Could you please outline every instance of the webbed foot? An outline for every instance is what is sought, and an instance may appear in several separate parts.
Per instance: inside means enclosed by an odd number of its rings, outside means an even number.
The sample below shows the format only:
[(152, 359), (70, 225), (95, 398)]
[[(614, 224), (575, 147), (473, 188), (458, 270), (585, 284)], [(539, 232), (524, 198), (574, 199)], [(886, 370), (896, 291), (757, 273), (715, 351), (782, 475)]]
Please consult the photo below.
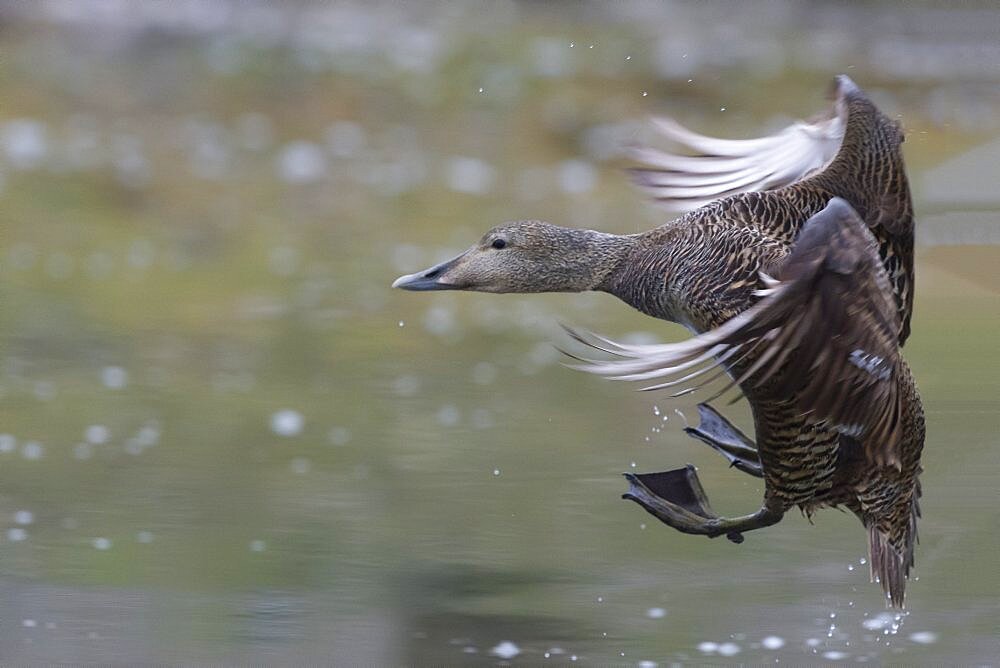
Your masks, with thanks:
[(730, 422), (707, 403), (699, 403), (698, 408), (700, 423), (697, 427), (685, 427), (685, 433), (704, 442), (723, 455), (729, 461), (730, 466), (759, 478), (764, 477), (755, 443), (738, 428)]
[(741, 532), (772, 525), (781, 519), (783, 512), (765, 507), (751, 515), (730, 519), (720, 517), (710, 508), (707, 497), (698, 479), (695, 468), (690, 464), (683, 468), (653, 474), (623, 474), (631, 486), (622, 498), (634, 501), (662, 522), (683, 533), (707, 536), (711, 538), (724, 535), (731, 541), (738, 544), (745, 540)]

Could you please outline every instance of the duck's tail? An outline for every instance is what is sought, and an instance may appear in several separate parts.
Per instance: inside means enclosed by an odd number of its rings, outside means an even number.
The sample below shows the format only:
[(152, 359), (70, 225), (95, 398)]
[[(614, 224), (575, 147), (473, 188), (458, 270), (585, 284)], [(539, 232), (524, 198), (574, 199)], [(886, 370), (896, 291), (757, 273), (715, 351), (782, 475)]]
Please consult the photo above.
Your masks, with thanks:
[(868, 542), (870, 565), (870, 574), (872, 581), (880, 583), (892, 608), (903, 608), (905, 599), (905, 585), (914, 562), (914, 549), (918, 539), (916, 523), (920, 513), (918, 498), (920, 493), (918, 482), (910, 503), (909, 511), (903, 521), (902, 531), (891, 531), (890, 527), (880, 522), (871, 522), (868, 526)]

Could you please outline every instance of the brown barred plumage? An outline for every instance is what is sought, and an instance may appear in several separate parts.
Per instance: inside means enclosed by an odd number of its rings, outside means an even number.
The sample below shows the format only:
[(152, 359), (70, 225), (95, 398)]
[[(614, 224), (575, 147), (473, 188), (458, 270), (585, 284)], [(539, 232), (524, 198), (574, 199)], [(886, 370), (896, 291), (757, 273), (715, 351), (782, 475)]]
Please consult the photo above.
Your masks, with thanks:
[(605, 291), (651, 316), (683, 324), (698, 335), (686, 342), (658, 346), (627, 346), (573, 333), (581, 341), (612, 354), (617, 360), (587, 362), (587, 370), (688, 392), (713, 375), (728, 373), (749, 401), (755, 421), (756, 446), (706, 404), (700, 407), (703, 426), (687, 430), (729, 457), (742, 470), (764, 478), (766, 495), (760, 512), (742, 518), (722, 519), (710, 511), (693, 469), (628, 477), (632, 485), (628, 495), (664, 522), (684, 532), (742, 540), (742, 532), (776, 523), (789, 508), (798, 507), (809, 514), (822, 507), (843, 506), (857, 515), (868, 529), (872, 572), (893, 606), (903, 606), (905, 581), (913, 561), (924, 428), (920, 398), (899, 349), (909, 335), (913, 296), (913, 222), (911, 201), (901, 153), (902, 133), (847, 77), (835, 79), (833, 111), (811, 123), (800, 123), (773, 137), (746, 141), (718, 140), (690, 133), (671, 121), (661, 122), (663, 132), (695, 153), (684, 157), (641, 148), (636, 155), (650, 166), (631, 170), (634, 179), (660, 200), (692, 210), (672, 222), (644, 233), (624, 236), (564, 228), (535, 221), (510, 222), (490, 230), (477, 245), (452, 260), (397, 280), (395, 286), (413, 290), (459, 289), (490, 292)]

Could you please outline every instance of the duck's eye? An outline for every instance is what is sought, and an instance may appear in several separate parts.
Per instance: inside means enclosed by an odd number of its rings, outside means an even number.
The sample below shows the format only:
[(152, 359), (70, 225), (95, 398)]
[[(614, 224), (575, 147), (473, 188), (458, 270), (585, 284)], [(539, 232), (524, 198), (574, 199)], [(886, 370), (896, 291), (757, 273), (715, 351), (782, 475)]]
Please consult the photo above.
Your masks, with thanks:
[(499, 250), (504, 249), (507, 245), (507, 241), (501, 238), (497, 238), (491, 244), (492, 248)]

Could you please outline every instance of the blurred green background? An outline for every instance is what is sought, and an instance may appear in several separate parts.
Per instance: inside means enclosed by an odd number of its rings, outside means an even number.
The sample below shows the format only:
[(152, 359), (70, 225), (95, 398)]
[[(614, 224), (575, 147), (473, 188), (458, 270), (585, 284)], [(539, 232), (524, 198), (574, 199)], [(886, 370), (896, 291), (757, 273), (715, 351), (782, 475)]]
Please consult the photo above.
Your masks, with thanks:
[[(0, 662), (93, 662), (223, 663), (668, 665), (705, 662), (969, 664), (995, 662), (1000, 521), (996, 512), (1000, 298), (1000, 11), (994, 2), (970, 3), (534, 3), (279, 3), (191, 0), (164, 2), (50, 0), (0, 3)], [(671, 218), (632, 190), (621, 173), (623, 146), (648, 138), (647, 117), (664, 112), (709, 135), (752, 137), (823, 109), (829, 79), (846, 72), (907, 129), (906, 153), (918, 211), (917, 304), (908, 355), (929, 413), (921, 542), (905, 617), (886, 614), (878, 587), (868, 584), (863, 530), (853, 517), (825, 510), (811, 524), (796, 515), (738, 545), (679, 535), (620, 499), (622, 470), (656, 471), (695, 462), (716, 508), (725, 515), (756, 509), (762, 490), (680, 430), (694, 403), (643, 394), (560, 367), (561, 321), (620, 337), (677, 341), (682, 329), (637, 315), (605, 295), (505, 296), (392, 292), (391, 280), (462, 250), (497, 222), (525, 217), (622, 233), (645, 230)], [(750, 430), (746, 407), (726, 411)]]

